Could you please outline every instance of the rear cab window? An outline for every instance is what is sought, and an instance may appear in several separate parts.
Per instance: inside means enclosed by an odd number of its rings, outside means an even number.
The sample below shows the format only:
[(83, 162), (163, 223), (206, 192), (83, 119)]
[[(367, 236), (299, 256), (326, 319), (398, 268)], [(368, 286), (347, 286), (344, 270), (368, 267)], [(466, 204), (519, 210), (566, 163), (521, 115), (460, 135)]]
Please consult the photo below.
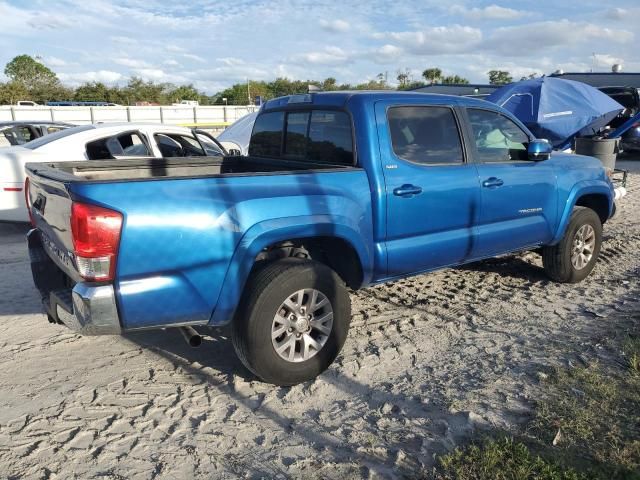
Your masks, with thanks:
[(249, 148), (249, 155), (274, 158), (281, 158), (318, 163), (349, 165), (354, 165), (354, 155), (352, 125), (350, 116), (343, 111), (314, 109), (301, 111), (282, 111), (262, 113), (257, 118), (253, 131)]

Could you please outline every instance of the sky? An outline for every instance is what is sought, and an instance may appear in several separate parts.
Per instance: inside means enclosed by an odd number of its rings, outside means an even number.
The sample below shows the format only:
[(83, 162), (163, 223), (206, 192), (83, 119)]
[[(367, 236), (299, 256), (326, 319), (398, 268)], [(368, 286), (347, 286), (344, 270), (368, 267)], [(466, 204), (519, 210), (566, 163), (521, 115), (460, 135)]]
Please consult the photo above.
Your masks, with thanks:
[(237, 82), (282, 78), (309, 79), (337, 78), (338, 82), (362, 83), (386, 72), (390, 83), (395, 83), (398, 70), (409, 70), (414, 80), (419, 80), (424, 69), (438, 66), (445, 75), (458, 74), (475, 83), (488, 83), (487, 72), (492, 69), (508, 70), (516, 79), (532, 73), (548, 74), (560, 68), (566, 71), (609, 71), (614, 63), (623, 64), (623, 70), (640, 72), (637, 21), (640, 16), (640, 3), (636, 0), (624, 0), (613, 3), (585, 0), (578, 2), (556, 0), (467, 2), (463, 0), (395, 0), (235, 0), (231, 1), (89, 0), (0, 0), (0, 67), (21, 53), (39, 57), (66, 85), (74, 86), (91, 80), (123, 85), (132, 75), (155, 81), (191, 84), (211, 95)]

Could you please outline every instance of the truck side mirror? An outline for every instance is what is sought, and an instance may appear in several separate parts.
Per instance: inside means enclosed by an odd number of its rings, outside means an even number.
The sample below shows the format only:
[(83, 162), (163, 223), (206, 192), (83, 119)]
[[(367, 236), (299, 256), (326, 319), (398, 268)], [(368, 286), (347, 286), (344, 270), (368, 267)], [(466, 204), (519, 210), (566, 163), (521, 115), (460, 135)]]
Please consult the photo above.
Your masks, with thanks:
[(544, 139), (535, 139), (530, 142), (527, 149), (528, 155), (528, 159), (531, 161), (539, 161), (548, 160), (550, 157), (553, 149), (551, 144), (548, 140)]

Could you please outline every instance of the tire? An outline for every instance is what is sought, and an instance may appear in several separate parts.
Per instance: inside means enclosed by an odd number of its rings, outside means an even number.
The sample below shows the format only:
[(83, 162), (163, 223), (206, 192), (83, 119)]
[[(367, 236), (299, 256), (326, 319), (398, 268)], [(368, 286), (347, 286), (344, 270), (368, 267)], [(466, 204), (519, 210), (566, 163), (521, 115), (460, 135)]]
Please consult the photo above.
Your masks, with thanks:
[[(565, 283), (576, 283), (581, 281), (589, 275), (595, 266), (601, 247), (602, 237), (602, 224), (596, 212), (586, 207), (575, 207), (564, 235), (560, 242), (553, 246), (544, 247), (542, 255), (544, 269), (549, 277), (556, 282)], [(580, 233), (588, 235), (591, 231), (593, 235), (592, 253), (590, 257), (584, 256), (579, 259), (574, 257), (574, 248), (579, 249), (580, 243), (573, 245)], [(587, 251), (586, 246), (581, 249), (583, 253)], [(588, 241), (581, 244), (584, 245), (592, 242)]]
[[(282, 386), (290, 386), (313, 379), (329, 367), (339, 353), (347, 337), (351, 316), (350, 298), (344, 282), (334, 271), (325, 265), (314, 261), (290, 258), (273, 262), (253, 273), (248, 282), (232, 326), (232, 339), (237, 355), (246, 367), (263, 381)], [(308, 306), (307, 316), (299, 312), (302, 305)], [(277, 338), (271, 338), (277, 333), (286, 328)], [(302, 298), (298, 296), (300, 291), (304, 291)], [(297, 310), (289, 308), (297, 305)]]

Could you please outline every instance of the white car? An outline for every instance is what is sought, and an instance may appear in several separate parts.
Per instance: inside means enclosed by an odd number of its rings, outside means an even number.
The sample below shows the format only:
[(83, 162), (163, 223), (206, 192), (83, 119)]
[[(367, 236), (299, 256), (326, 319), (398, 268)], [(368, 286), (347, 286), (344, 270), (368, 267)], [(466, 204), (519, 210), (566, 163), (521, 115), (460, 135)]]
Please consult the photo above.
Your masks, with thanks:
[(24, 185), (26, 178), (24, 167), (27, 162), (48, 162), (117, 159), (136, 157), (167, 158), (174, 157), (209, 156), (223, 156), (228, 153), (213, 137), (205, 132), (182, 127), (159, 124), (145, 124), (124, 123), (120, 124), (97, 124), (74, 127), (44, 136), (19, 146), (0, 148), (0, 221), (29, 222), (24, 195)]

